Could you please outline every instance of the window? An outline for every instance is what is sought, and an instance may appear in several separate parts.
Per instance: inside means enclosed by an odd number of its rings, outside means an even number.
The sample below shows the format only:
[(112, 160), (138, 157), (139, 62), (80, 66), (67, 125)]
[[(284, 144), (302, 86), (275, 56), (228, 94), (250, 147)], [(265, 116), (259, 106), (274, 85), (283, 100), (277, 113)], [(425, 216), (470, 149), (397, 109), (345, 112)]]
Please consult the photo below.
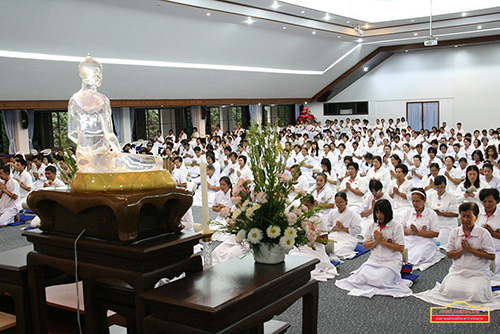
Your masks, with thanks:
[(264, 106), (263, 113), (264, 111), (263, 117), (263, 121), (264, 125), (270, 124), (274, 125), (277, 119), (279, 127), (285, 127), (288, 123), (295, 124), (295, 105), (272, 105), (270, 106)]
[(209, 107), (210, 117), (210, 129), (212, 134), (216, 130), (216, 126), (220, 125), (222, 130), (225, 132), (226, 131), (234, 132), (237, 128), (240, 123), (244, 127), (248, 127), (249, 123), (249, 111), (248, 106), (225, 106), (221, 107)]
[(34, 112), (34, 127), (33, 144), (35, 149), (40, 150), (48, 148), (62, 148), (61, 139), (66, 141), (66, 142), (70, 147), (73, 143), (67, 138), (68, 130), (68, 114), (67, 110), (42, 110)]
[(429, 102), (408, 102), (407, 105), (406, 118), (409, 126), (411, 126), (413, 130), (418, 131), (422, 129), (426, 129), (430, 130), (434, 126), (439, 127), (439, 102), (435, 101)]
[(159, 109), (136, 109), (135, 114), (135, 120), (133, 134), (133, 139), (136, 140), (141, 140), (139, 139), (147, 140), (155, 137), (157, 132), (160, 128), (160, 116)]
[(368, 102), (343, 102), (341, 103), (324, 103), (323, 108), (324, 106), (324, 116), (341, 115), (364, 115), (368, 114)]
[(5, 154), (7, 154), (9, 151), (9, 140), (8, 140), (4, 126), (3, 119), (3, 115), (0, 111), (0, 153)]

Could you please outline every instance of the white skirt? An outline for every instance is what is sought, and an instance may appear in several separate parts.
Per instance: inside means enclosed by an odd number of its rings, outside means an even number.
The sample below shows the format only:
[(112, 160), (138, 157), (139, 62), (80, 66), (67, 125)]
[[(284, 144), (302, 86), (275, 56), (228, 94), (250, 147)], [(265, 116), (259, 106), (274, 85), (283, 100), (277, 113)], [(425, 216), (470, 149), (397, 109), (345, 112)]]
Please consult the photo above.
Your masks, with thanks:
[(362, 265), (347, 278), (335, 282), (336, 286), (342, 289), (349, 291), (348, 295), (355, 296), (361, 296), (370, 298), (376, 295), (381, 295), (390, 296), (398, 298), (408, 296), (412, 294), (410, 287), (413, 282), (409, 280), (405, 280), (401, 278), (401, 266), (397, 266), (393, 263), (387, 262), (377, 262), (370, 259)]
[(302, 246), (298, 248), (293, 248), (289, 253), (289, 255), (310, 257), (319, 259), (320, 261), (315, 268), (311, 273), (311, 278), (320, 281), (326, 281), (335, 278), (338, 274), (336, 267), (331, 263), (329, 258), (325, 250), (325, 246), (319, 243), (315, 243), (316, 250), (314, 250), (310, 247), (306, 246)]
[(423, 263), (430, 262), (432, 261), (437, 249), (437, 245), (432, 238), (426, 238), (418, 236), (411, 235), (409, 236), (405, 236), (405, 246), (408, 250), (408, 262), (415, 266), (417, 266)]
[[(500, 291), (492, 292), (491, 288), (490, 279), (485, 273), (466, 269), (456, 269), (451, 267), (447, 276), (443, 279), (442, 283), (437, 283), (433, 289), (416, 294), (414, 296), (427, 302), (442, 306), (447, 306), (457, 301), (461, 301), (469, 303), (473, 306), (490, 307), (491, 311), (500, 309)], [(450, 307), (470, 309), (469, 305), (462, 303), (456, 303)]]
[(457, 218), (451, 218), (445, 217), (443, 218), (439, 217), (439, 233), (438, 240), (440, 244), (440, 246), (439, 247), (446, 250), (450, 234), (452, 229), (458, 227), (458, 222)]
[(329, 234), (329, 239), (333, 239), (335, 241), (334, 246), (334, 254), (343, 260), (346, 259), (352, 259), (356, 254), (355, 249), (358, 242), (357, 238), (345, 232), (333, 232)]

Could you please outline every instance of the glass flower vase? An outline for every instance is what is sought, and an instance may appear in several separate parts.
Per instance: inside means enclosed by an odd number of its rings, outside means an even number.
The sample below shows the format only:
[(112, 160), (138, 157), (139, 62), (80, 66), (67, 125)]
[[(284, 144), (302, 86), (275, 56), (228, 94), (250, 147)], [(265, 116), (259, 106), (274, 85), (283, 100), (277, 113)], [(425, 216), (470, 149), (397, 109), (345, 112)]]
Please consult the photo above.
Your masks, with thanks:
[(259, 243), (253, 247), (253, 253), (254, 259), (256, 263), (267, 264), (277, 264), (283, 262), (285, 258), (285, 250), (278, 244)]

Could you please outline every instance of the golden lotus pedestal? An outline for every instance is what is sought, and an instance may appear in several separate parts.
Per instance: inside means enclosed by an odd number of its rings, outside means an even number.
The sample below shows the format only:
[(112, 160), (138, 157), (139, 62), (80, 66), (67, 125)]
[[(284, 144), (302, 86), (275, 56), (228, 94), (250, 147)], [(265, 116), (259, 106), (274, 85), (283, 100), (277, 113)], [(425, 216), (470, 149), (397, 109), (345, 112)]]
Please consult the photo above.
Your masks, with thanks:
[[(181, 218), (192, 205), (192, 196), (187, 190), (175, 188), (176, 184), (168, 171), (163, 170), (158, 174), (153, 176), (152, 172), (136, 173), (126, 173), (86, 175), (78, 172), (73, 179), (72, 190), (41, 190), (30, 193), (27, 200), (29, 206), (40, 218), (42, 222), (39, 228), (43, 231), (76, 236), (86, 229), (84, 236), (103, 240), (119, 242), (126, 244), (163, 234), (180, 231), (183, 227), (180, 222)], [(130, 184), (121, 182), (127, 178), (136, 180)], [(127, 176), (123, 174), (137, 174)], [(87, 191), (81, 191), (84, 187)]]

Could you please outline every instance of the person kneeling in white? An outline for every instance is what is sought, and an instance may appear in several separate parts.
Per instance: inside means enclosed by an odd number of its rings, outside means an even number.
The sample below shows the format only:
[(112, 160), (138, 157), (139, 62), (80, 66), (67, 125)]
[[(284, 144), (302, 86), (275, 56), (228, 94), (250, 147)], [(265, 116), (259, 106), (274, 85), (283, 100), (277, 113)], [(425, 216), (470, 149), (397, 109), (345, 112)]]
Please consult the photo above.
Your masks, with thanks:
[(372, 249), (370, 257), (359, 269), (353, 272), (351, 276), (342, 280), (336, 281), (336, 286), (342, 289), (350, 291), (348, 295), (370, 297), (374, 295), (386, 295), (394, 297), (405, 297), (412, 294), (411, 288), (412, 281), (402, 279), (400, 273), (402, 265), (402, 253), (404, 249), (404, 234), (403, 227), (397, 222), (392, 220), (393, 214), (391, 205), (388, 200), (383, 199), (375, 203), (374, 212), (374, 222), (368, 229), (365, 235), (363, 245), (365, 249)]
[[(445, 255), (441, 253), (435, 254), (438, 248), (434, 239), (439, 235), (439, 223), (437, 214), (425, 205), (427, 196), (423, 188), (413, 188), (411, 194), (411, 200), (413, 207), (407, 210), (402, 219), (404, 227), (406, 249), (408, 249), (408, 262), (412, 264), (415, 269), (423, 270), (442, 259)], [(424, 265), (418, 268), (415, 267)]]
[(0, 198), (0, 227), (4, 227), (13, 222), (18, 211), (18, 200), (20, 200), (20, 190), (19, 184), (17, 181), (10, 177), (10, 169), (8, 165), (2, 165), (0, 168), (0, 179), (5, 182), (0, 182), (1, 197)]
[[(430, 303), (443, 306), (447, 306), (457, 301), (469, 302), (473, 307), (489, 307), (491, 312), (500, 308), (500, 291), (492, 292), (490, 280), (491, 275), (490, 262), (495, 259), (494, 243), (490, 234), (487, 230), (474, 224), (480, 212), (478, 205), (472, 202), (465, 202), (458, 207), (462, 225), (452, 230), (448, 244), (447, 253), (448, 257), (452, 259), (452, 264), (448, 273), (441, 283), (437, 283), (433, 289), (413, 295)], [(457, 303), (450, 306), (457, 308), (470, 308), (467, 304)]]
[(349, 208), (346, 207), (348, 203), (346, 194), (342, 192), (338, 192), (335, 196), (335, 201), (336, 209), (332, 210), (328, 216), (327, 226), (327, 230), (332, 232), (328, 236), (336, 242), (334, 246), (334, 254), (341, 259), (352, 259), (356, 254), (355, 250), (358, 240), (355, 236), (361, 232), (361, 217)]

